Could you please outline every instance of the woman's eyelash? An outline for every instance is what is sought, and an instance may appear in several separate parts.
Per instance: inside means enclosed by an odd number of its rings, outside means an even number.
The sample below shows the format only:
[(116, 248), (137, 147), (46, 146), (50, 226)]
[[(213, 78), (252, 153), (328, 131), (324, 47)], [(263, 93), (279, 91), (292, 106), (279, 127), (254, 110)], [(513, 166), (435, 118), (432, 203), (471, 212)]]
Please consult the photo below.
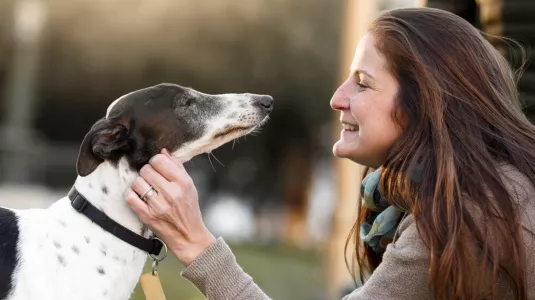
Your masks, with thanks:
[(368, 86), (360, 82), (357, 82), (357, 85), (362, 88), (368, 88)]

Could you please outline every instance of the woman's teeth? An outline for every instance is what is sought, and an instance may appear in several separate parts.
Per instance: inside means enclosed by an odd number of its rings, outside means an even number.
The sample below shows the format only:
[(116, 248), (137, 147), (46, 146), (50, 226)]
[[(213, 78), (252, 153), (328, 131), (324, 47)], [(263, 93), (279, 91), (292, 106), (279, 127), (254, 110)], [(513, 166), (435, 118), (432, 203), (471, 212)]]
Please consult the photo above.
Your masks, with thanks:
[(358, 130), (358, 126), (355, 126), (347, 124), (343, 124), (343, 129), (347, 131), (356, 131)]

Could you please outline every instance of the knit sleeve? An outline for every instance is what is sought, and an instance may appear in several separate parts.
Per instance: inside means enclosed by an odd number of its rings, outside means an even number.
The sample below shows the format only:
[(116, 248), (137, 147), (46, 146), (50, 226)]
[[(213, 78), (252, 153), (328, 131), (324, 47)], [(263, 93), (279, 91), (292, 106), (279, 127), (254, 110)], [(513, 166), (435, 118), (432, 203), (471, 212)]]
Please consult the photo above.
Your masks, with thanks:
[(218, 238), (211, 246), (192, 263), (181, 272), (181, 275), (192, 283), (207, 299), (216, 300), (230, 299), (237, 300), (259, 300), (270, 299), (256, 284), (253, 280), (238, 264), (232, 251), (222, 238)]
[(400, 299), (415, 300), (432, 299), (428, 273), (428, 260), (429, 252), (421, 240), (417, 231), (412, 215), (408, 215), (399, 226), (400, 234), (396, 242), (388, 245), (385, 252), (381, 263), (365, 283), (365, 284), (350, 294), (344, 297), (343, 300), (358, 300), (362, 299), (375, 300)]

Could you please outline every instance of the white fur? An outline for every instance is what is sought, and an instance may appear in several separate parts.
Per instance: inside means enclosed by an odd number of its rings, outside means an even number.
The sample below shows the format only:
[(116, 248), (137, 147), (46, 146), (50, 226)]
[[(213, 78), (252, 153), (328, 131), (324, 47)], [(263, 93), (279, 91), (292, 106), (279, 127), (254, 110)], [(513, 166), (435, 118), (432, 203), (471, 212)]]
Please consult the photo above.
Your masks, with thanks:
[[(14, 277), (15, 287), (8, 300), (24, 300), (38, 299), (42, 300), (73, 299), (128, 299), (137, 283), (147, 257), (144, 252), (123, 242), (99, 227), (73, 209), (68, 198), (64, 197), (47, 209), (17, 210), (17, 214), (20, 218), (20, 229), (19, 250), (21, 254), (19, 265)], [(75, 184), (76, 188), (97, 207), (104, 211), (115, 220), (138, 234), (142, 234), (142, 224), (125, 203), (123, 193), (137, 175), (132, 172), (126, 172), (126, 164), (122, 161), (118, 169), (106, 162), (98, 167), (93, 173), (84, 178), (78, 177)], [(109, 190), (107, 196), (102, 190), (103, 185)], [(104, 274), (99, 273), (99, 267), (103, 270)]]

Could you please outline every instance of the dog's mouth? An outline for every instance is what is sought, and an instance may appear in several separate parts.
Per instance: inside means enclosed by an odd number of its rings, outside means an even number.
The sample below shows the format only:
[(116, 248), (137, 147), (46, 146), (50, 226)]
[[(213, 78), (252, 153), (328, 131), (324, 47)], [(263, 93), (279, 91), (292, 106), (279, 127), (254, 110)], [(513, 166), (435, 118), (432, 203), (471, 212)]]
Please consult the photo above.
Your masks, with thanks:
[(234, 136), (234, 138), (239, 137), (237, 136), (245, 135), (253, 131), (258, 128), (262, 127), (269, 120), (269, 116), (265, 116), (261, 121), (256, 124), (252, 125), (242, 125), (244, 124), (236, 125), (229, 125), (225, 127), (220, 131), (216, 133), (213, 137), (214, 139), (221, 138), (229, 136)]
[(215, 134), (214, 137), (215, 138), (219, 138), (224, 137), (229, 135), (248, 131), (253, 129), (257, 126), (230, 126)]

